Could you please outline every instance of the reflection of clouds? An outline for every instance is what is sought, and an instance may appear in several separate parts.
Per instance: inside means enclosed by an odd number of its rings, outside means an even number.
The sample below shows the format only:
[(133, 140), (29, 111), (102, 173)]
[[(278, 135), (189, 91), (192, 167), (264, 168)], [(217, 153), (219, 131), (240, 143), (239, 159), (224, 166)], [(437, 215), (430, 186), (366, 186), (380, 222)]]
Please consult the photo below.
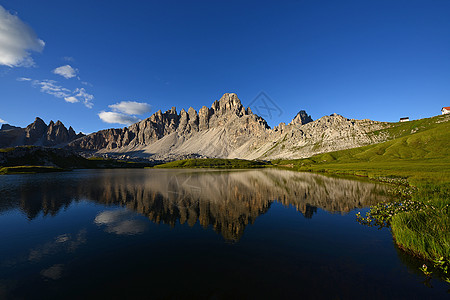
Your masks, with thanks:
[(56, 253), (60, 251), (74, 252), (80, 245), (86, 243), (86, 230), (82, 228), (74, 237), (70, 234), (64, 234), (56, 237), (54, 241), (49, 242), (30, 250), (30, 252), (28, 256), (28, 260), (33, 261), (38, 261), (47, 255)]
[(42, 276), (51, 279), (56, 280), (61, 278), (63, 269), (63, 264), (56, 264), (50, 267), (50, 268), (42, 270), (40, 273)]
[(130, 235), (137, 234), (144, 232), (147, 228), (148, 223), (142, 220), (135, 219), (135, 214), (126, 210), (112, 210), (108, 211), (104, 211), (98, 214), (93, 222), (100, 226), (102, 225), (106, 226), (105, 231), (111, 233), (120, 234), (126, 234)]
[(70, 235), (68, 234), (64, 234), (59, 236), (58, 236), (55, 241), (57, 243), (62, 243), (66, 242), (70, 240)]

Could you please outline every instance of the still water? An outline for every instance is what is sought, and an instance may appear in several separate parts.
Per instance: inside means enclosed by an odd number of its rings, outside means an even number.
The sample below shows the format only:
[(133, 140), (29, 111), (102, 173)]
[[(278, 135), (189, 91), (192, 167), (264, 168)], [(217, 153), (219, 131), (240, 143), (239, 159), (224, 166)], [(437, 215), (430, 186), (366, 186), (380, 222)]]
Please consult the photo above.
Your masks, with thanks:
[(356, 222), (355, 212), (366, 212), (368, 206), (388, 199), (387, 186), (374, 183), (326, 177), (314, 174), (272, 169), (229, 171), (206, 170), (81, 170), (65, 173), (0, 176), (0, 299), (101, 298), (194, 299), (283, 299), (302, 298), (325, 299), (385, 299), (448, 298), (446, 283), (436, 280), (423, 284), (424, 278), (418, 269), (422, 262), (404, 254), (394, 246), (389, 230), (366, 227)]

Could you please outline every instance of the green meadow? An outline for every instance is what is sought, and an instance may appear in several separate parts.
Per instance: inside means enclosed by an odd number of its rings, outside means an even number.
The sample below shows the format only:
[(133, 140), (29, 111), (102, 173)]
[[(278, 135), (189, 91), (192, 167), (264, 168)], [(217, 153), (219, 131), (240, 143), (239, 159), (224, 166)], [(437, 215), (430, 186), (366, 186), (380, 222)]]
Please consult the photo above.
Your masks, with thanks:
[(388, 134), (395, 138), (387, 142), (358, 148), (320, 154), (306, 159), (290, 160), (278, 160), (271, 162), (276, 165), (292, 168), (299, 171), (306, 171), (363, 176), (377, 180), (395, 183), (406, 188), (401, 188), (395, 203), (383, 204), (372, 207), (368, 215), (361, 218), (367, 223), (385, 224), (390, 227), (395, 241), (399, 247), (412, 254), (428, 260), (444, 274), (444, 278), (449, 279), (450, 265), (450, 127), (449, 116), (438, 116), (436, 117), (403, 123), (396, 123), (388, 128), (373, 134)]
[(158, 165), (154, 168), (213, 168), (234, 169), (238, 169), (257, 168), (264, 167), (271, 164), (265, 162), (245, 160), (239, 159), (230, 159), (208, 158), (203, 159), (190, 159), (175, 161)]

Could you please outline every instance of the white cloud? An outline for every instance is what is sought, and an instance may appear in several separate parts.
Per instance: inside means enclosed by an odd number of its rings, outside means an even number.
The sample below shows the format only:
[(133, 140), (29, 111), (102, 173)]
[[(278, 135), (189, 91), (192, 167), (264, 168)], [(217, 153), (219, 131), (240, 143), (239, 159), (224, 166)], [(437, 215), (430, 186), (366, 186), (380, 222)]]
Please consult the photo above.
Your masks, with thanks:
[(137, 122), (141, 120), (135, 116), (132, 116), (116, 112), (111, 112), (101, 111), (98, 115), (102, 121), (106, 122), (107, 123), (113, 123), (129, 125)]
[(132, 101), (123, 101), (109, 106), (112, 110), (118, 112), (130, 115), (141, 115), (150, 111), (151, 108), (149, 104), (145, 103), (138, 102)]
[(83, 88), (78, 88), (74, 91), (75, 97), (82, 98), (83, 102), (86, 107), (91, 108), (93, 107), (93, 102), (94, 96), (91, 94), (87, 93), (85, 89)]
[(30, 81), (33, 79), (25, 77), (21, 77), (16, 79), (18, 80), (16, 81)]
[(31, 27), (19, 19), (17, 15), (11, 14), (0, 5), (0, 65), (5, 65), (11, 67), (29, 67), (35, 65), (29, 51), (34, 51), (41, 52), (45, 46), (45, 42), (38, 38), (36, 34)]
[(57, 68), (52, 71), (55, 74), (60, 75), (66, 78), (67, 79), (69, 79), (77, 76), (78, 72), (78, 69), (75, 69), (69, 65), (65, 65)]
[(71, 103), (75, 103), (79, 102), (79, 98), (78, 100), (77, 98), (73, 96), (68, 96), (70, 97), (66, 97), (63, 99), (67, 102)]
[(8, 122), (0, 118), (0, 124), (7, 123), (8, 123)]
[(73, 62), (76, 60), (72, 57), (70, 56), (66, 56), (62, 58), (64, 60), (69, 62)]

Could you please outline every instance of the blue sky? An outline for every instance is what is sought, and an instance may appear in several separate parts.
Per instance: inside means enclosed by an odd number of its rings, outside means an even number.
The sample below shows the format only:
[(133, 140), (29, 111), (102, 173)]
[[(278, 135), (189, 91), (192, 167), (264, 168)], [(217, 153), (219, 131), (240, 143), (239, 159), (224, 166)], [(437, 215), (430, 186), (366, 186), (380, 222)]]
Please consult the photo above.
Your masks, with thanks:
[(0, 0), (0, 119), (14, 125), (25, 126), (39, 116), (47, 122), (58, 119), (78, 131), (89, 132), (126, 125), (106, 122), (130, 122), (147, 117), (159, 109), (164, 111), (175, 105), (178, 111), (182, 108), (209, 106), (225, 92), (236, 92), (245, 106), (261, 104), (254, 100), (262, 90), (270, 98), (269, 105), (280, 108), (266, 119), (271, 126), (290, 121), (300, 109), (304, 109), (316, 119), (336, 112), (350, 118), (395, 121), (405, 116), (415, 119), (439, 114), (441, 106), (450, 106), (450, 1), (380, 0), (370, 1), (231, 1), (65, 1)]

